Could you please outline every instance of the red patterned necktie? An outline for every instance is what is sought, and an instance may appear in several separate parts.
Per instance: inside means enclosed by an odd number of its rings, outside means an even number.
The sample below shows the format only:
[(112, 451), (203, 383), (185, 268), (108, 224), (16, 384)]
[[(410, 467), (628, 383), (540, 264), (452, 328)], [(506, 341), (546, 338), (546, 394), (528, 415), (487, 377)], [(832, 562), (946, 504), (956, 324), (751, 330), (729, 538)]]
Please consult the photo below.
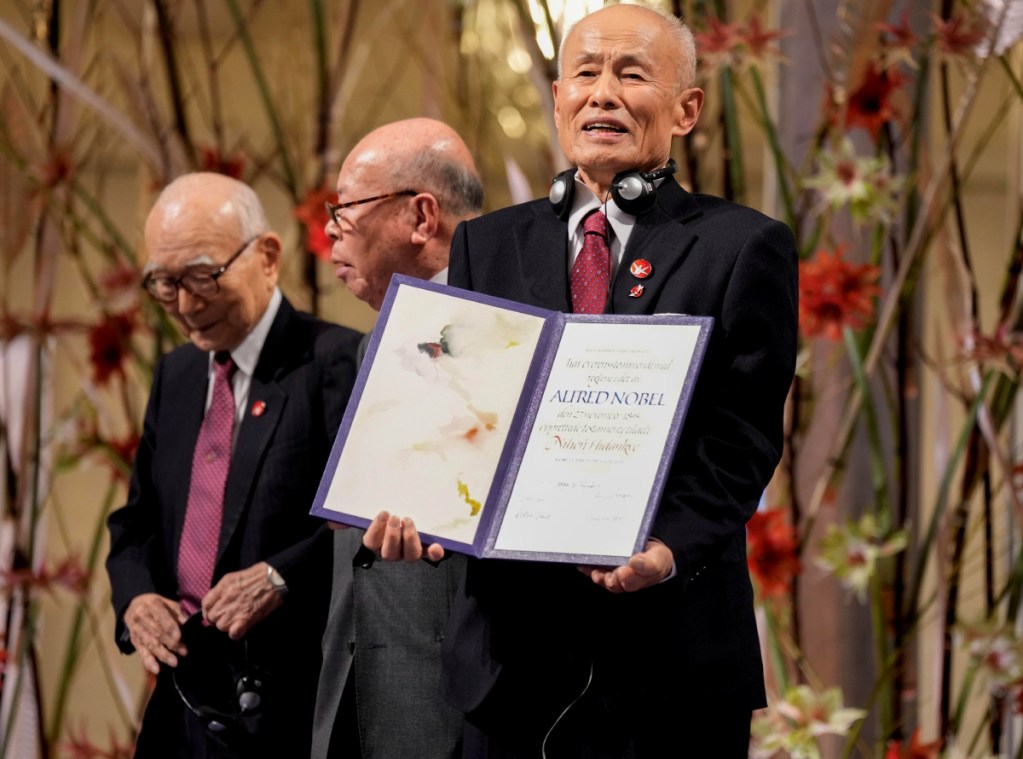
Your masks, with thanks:
[(210, 589), (217, 552), (222, 516), (225, 488), (230, 461), (233, 429), (236, 411), (231, 381), (235, 366), (227, 351), (216, 354), (214, 365), (214, 379), (212, 400), (203, 420), (194, 451), (187, 507), (178, 555), (178, 576), (179, 596), (186, 613), (192, 614), (199, 610), (202, 598)]
[(606, 215), (598, 209), (583, 220), (584, 238), (583, 246), (572, 268), (570, 280), (573, 313), (599, 314), (604, 312), (610, 279), (610, 252), (608, 244)]

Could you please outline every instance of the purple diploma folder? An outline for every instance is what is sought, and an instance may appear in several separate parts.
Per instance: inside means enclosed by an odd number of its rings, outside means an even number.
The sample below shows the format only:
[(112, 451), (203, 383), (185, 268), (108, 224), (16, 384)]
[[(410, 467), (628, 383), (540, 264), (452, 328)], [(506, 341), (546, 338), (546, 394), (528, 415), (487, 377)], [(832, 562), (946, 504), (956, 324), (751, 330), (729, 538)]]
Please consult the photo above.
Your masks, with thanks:
[(424, 543), (437, 542), (451, 550), (475, 556), (607, 565), (621, 563), (644, 547), (651, 528), (713, 323), (713, 318), (678, 315), (628, 316), (563, 314), (395, 274), (390, 285), (310, 513), (363, 529), (383, 509), (413, 519)]

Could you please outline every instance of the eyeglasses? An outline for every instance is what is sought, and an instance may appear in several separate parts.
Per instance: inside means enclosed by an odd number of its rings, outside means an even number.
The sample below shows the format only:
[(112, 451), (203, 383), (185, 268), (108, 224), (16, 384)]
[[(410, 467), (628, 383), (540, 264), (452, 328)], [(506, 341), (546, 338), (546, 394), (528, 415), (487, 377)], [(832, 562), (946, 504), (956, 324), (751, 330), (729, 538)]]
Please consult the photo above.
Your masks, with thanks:
[(260, 233), (246, 240), (228, 259), (222, 266), (211, 272), (186, 272), (179, 277), (147, 274), (141, 284), (155, 300), (165, 303), (173, 302), (177, 299), (179, 287), (184, 288), (189, 294), (206, 299), (215, 296), (219, 291), (218, 281), (228, 268), (251, 244), (263, 235)]
[(336, 225), (340, 226), (340, 219), (336, 213), (343, 209), (367, 203), (399, 196), (413, 196), (418, 194), (418, 190), (406, 189), (405, 190), (379, 195), (368, 198), (337, 204), (333, 204), (328, 201), (324, 203), (329, 217)]

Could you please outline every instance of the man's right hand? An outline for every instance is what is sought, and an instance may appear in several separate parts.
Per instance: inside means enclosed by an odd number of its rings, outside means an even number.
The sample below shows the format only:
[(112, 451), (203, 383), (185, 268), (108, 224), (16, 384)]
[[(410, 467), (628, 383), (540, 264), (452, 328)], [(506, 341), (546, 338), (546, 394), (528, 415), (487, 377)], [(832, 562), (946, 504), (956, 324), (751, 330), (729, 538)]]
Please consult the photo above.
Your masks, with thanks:
[(413, 521), (409, 518), (402, 519), (385, 511), (378, 514), (364, 533), (363, 544), (386, 561), (404, 561), (413, 562), (425, 557), (434, 562), (442, 560), (445, 554), (443, 546), (437, 543), (432, 544), (424, 549)]
[(129, 632), (131, 642), (139, 654), (145, 669), (155, 675), (159, 674), (160, 663), (176, 668), (178, 662), (177, 655), (187, 655), (187, 651), (182, 642), (181, 626), (188, 618), (178, 602), (161, 596), (155, 593), (146, 593), (135, 597), (129, 604), (124, 615), (124, 620)]

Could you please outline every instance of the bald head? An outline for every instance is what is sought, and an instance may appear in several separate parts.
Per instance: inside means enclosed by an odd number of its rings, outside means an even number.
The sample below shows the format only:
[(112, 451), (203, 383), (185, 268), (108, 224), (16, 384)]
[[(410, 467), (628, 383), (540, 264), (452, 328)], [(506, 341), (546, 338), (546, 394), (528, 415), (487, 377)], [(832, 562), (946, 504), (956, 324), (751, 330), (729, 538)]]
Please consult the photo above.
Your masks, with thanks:
[(429, 280), (446, 267), (454, 229), (460, 221), (479, 215), (484, 194), (471, 152), (451, 126), (429, 118), (414, 118), (380, 126), (358, 142), (343, 162), (337, 181), (338, 200), (342, 207), (336, 221), (327, 222), (326, 232), (335, 240), (330, 260), (337, 265), (336, 274), (355, 296), (379, 310), (392, 274), (398, 273)]
[[(237, 180), (215, 173), (195, 173), (182, 176), (170, 183), (159, 196), (146, 221), (144, 235), (148, 259), (145, 269), (146, 277), (168, 283), (172, 300), (162, 301), (160, 305), (178, 322), (194, 344), (202, 350), (232, 350), (240, 344), (263, 315), (276, 285), (279, 271), (280, 240), (269, 228), (261, 204), (252, 189)], [(205, 282), (206, 286), (195, 286), (196, 281)]]
[(651, 172), (667, 164), (673, 139), (689, 134), (695, 126), (703, 103), (703, 90), (685, 85), (692, 81), (693, 65), (690, 34), (672, 18), (638, 5), (613, 5), (587, 15), (566, 34), (559, 57), (560, 77), (552, 85), (555, 121), (561, 149), (578, 170), (577, 176), (599, 199), (607, 199), (614, 177), (624, 171)]
[(443, 212), (459, 219), (477, 215), (482, 208), (483, 192), (472, 154), (456, 131), (444, 123), (430, 118), (412, 118), (384, 125), (367, 134), (352, 150), (345, 162), (345, 167), (366, 172), (372, 171), (377, 178), (397, 187), (432, 193), (438, 200)]
[(149, 214), (146, 224), (147, 236), (151, 224), (179, 224), (184, 217), (192, 217), (202, 224), (233, 229), (240, 237), (247, 238), (267, 230), (269, 226), (260, 202), (254, 191), (246, 184), (221, 174), (206, 172), (199, 172), (182, 175), (167, 185), (161, 193)]
[(674, 15), (656, 9), (638, 5), (612, 4), (587, 15), (569, 29), (562, 39), (558, 55), (558, 79), (562, 77), (566, 47), (570, 37), (584, 33), (588, 27), (594, 24), (607, 24), (612, 27), (627, 28), (637, 23), (652, 22), (668, 34), (673, 43), (672, 59), (671, 64), (675, 70), (677, 92), (695, 85), (697, 56), (694, 37), (690, 29)]

